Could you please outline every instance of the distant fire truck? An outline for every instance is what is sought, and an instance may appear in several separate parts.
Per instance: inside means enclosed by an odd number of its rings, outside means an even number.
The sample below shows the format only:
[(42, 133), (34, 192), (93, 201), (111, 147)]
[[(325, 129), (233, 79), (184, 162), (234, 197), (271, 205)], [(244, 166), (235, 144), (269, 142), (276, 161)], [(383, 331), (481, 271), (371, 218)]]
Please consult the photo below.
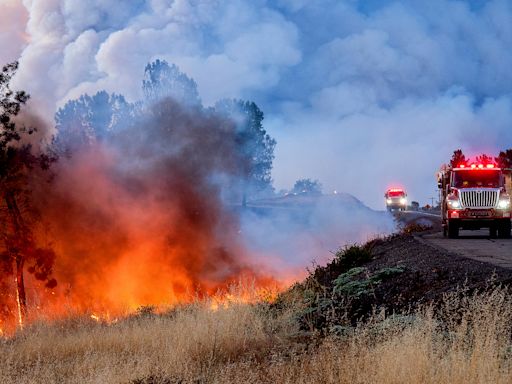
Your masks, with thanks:
[(392, 188), (387, 190), (384, 196), (385, 198), (386, 206), (388, 211), (396, 210), (400, 210), (402, 211), (406, 209), (407, 205), (407, 195), (404, 189), (398, 188)]
[(511, 199), (510, 195), (511, 189), (511, 169), (500, 169), (496, 164), (464, 163), (455, 167), (447, 166), (438, 173), (438, 186), (441, 192), (442, 220), (444, 236), (457, 239), (460, 229), (471, 230), (477, 230), (483, 228), (489, 228), (490, 237), (510, 238), (511, 234)]

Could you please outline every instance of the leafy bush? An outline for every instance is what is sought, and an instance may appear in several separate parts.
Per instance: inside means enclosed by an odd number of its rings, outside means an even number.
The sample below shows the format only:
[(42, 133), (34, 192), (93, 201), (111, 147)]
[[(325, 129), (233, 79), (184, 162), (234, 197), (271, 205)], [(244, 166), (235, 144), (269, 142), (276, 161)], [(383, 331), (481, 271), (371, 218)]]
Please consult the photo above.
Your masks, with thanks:
[[(366, 267), (355, 267), (339, 274), (329, 285), (313, 284), (311, 278), (309, 286), (301, 287), (302, 299), (302, 306), (297, 315), (299, 322), (303, 329), (315, 330), (323, 332), (330, 329), (335, 330), (357, 322), (361, 317), (371, 313), (372, 298), (375, 294), (375, 289), (384, 281), (404, 272), (405, 268), (401, 266), (383, 268), (372, 273)], [(350, 255), (360, 257), (359, 251), (352, 250)]]
[(360, 266), (365, 263), (371, 260), (371, 251), (367, 247), (356, 245), (350, 245), (352, 246), (347, 246), (341, 249), (336, 252), (336, 261), (343, 270), (346, 270)]

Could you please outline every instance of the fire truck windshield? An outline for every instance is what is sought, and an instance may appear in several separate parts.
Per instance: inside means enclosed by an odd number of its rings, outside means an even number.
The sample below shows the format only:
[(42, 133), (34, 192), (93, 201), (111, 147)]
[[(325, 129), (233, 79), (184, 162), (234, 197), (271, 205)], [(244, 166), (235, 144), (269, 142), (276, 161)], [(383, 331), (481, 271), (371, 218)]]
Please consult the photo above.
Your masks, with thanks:
[(458, 170), (453, 173), (453, 177), (452, 186), (456, 188), (496, 188), (500, 187), (501, 179), (501, 172), (498, 170), (494, 171), (484, 170), (486, 171), (472, 170)]

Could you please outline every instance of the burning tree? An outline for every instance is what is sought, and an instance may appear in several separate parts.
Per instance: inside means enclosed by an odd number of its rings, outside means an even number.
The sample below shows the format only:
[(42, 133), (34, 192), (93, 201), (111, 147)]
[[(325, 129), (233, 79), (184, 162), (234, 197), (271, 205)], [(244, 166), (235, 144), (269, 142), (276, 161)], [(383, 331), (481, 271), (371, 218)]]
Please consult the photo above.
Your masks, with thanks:
[(3, 67), (0, 76), (0, 206), (1, 221), (0, 232), (0, 280), (4, 280), (10, 276), (14, 277), (16, 288), (16, 299), (18, 311), (18, 319), (21, 327), (26, 313), (27, 301), (25, 290), (24, 269), (28, 264), (28, 272), (34, 274), (35, 278), (46, 282), (48, 287), (56, 286), (56, 281), (50, 278), (54, 256), (52, 249), (37, 247), (32, 228), (36, 219), (36, 215), (31, 203), (31, 196), (30, 183), (37, 170), (47, 170), (52, 160), (48, 155), (43, 153), (35, 154), (28, 138), (35, 130), (24, 126), (14, 120), (30, 96), (23, 91), (11, 91), (10, 82), (18, 67), (18, 63), (14, 62)]

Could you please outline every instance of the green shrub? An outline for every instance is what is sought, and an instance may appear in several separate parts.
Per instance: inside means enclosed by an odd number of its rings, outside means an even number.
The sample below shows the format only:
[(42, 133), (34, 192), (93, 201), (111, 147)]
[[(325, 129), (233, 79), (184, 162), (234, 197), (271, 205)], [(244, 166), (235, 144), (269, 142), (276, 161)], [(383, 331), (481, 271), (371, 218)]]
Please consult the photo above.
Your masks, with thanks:
[(367, 262), (371, 260), (372, 256), (370, 251), (367, 247), (356, 245), (352, 245), (344, 247), (336, 252), (336, 263), (344, 270), (348, 270), (352, 268), (358, 267)]

